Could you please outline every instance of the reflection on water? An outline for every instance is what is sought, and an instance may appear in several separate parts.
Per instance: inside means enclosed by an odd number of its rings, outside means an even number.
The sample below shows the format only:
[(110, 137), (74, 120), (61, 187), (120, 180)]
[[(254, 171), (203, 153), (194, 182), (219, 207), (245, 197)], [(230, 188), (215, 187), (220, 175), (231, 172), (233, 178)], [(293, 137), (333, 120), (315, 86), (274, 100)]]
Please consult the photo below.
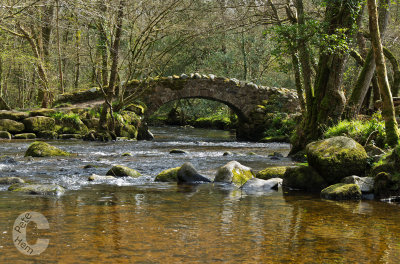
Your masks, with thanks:
[[(373, 201), (353, 202), (335, 202), (322, 200), (318, 197), (299, 193), (291, 194), (274, 191), (265, 195), (249, 195), (220, 184), (181, 185), (152, 182), (153, 174), (162, 169), (187, 159), (198, 165), (202, 171), (212, 173), (220, 163), (226, 163), (228, 158), (215, 155), (227, 150), (246, 153), (251, 147), (259, 155), (243, 158), (243, 164), (252, 163), (259, 167), (270, 164), (267, 157), (273, 146), (269, 149), (262, 149), (269, 146), (253, 144), (238, 146), (233, 142), (219, 140), (195, 139), (205, 142), (207, 153), (206, 158), (199, 156), (198, 145), (189, 140), (179, 141), (182, 147), (190, 151), (188, 156), (170, 157), (168, 153), (170, 138), (164, 141), (106, 144), (65, 141), (57, 143), (84, 155), (69, 159), (37, 159), (26, 161), (17, 155), (25, 149), (26, 142), (15, 143), (12, 147), (0, 146), (17, 160), (19, 164), (9, 164), (0, 168), (0, 176), (15, 174), (46, 182), (69, 183), (77, 188), (69, 188), (65, 195), (58, 197), (32, 196), (0, 191), (0, 263), (249, 263), (400, 263), (400, 206)], [(18, 252), (12, 241), (12, 227), (17, 216), (26, 211), (36, 211), (46, 216), (50, 225), (50, 230), (36, 230), (33, 225), (28, 227), (28, 242), (33, 244), (37, 238), (50, 238), (49, 248), (38, 257), (28, 257)], [(110, 184), (83, 184), (87, 173), (82, 167), (89, 162), (100, 165), (93, 171), (99, 174), (117, 161), (139, 168), (148, 177), (138, 181), (118, 185)], [(121, 158), (119, 154), (127, 149), (133, 153), (133, 157)], [(288, 160), (280, 160), (284, 165)]]

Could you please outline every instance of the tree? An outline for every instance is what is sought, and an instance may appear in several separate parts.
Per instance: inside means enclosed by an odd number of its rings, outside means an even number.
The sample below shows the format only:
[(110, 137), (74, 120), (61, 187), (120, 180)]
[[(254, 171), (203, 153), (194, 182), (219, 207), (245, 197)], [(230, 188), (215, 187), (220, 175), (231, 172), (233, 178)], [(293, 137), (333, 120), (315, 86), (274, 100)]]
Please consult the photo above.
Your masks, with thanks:
[(387, 141), (389, 145), (393, 147), (398, 144), (399, 136), (398, 125), (396, 120), (392, 97), (388, 79), (382, 43), (381, 42), (379, 27), (378, 22), (378, 16), (377, 11), (376, 0), (368, 0), (367, 4), (368, 6), (369, 20), (371, 39), (373, 50), (376, 66), (377, 76), (379, 89), (381, 94), (383, 103), (382, 110), (382, 115), (385, 121), (385, 128), (387, 137)]

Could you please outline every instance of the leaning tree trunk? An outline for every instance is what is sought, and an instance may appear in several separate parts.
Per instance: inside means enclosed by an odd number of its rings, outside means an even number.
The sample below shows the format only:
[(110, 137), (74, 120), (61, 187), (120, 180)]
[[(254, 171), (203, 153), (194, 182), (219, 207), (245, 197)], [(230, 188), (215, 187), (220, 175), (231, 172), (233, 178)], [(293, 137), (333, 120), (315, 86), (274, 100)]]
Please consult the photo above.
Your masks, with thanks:
[(391, 86), (391, 91), (393, 96), (398, 96), (398, 94), (400, 87), (400, 67), (398, 61), (395, 57), (390, 51), (390, 50), (384, 47), (383, 46), (383, 51), (385, 56), (390, 62), (392, 66), (393, 76), (393, 82)]
[[(348, 56), (345, 52), (338, 50), (328, 51), (327, 46), (322, 46), (320, 52), (318, 68), (317, 74), (314, 86), (314, 93), (306, 98), (308, 104), (306, 115), (302, 123), (297, 130), (297, 135), (290, 153), (294, 153), (305, 148), (306, 144), (321, 137), (324, 127), (337, 123), (339, 121), (344, 109), (345, 101), (345, 97), (342, 88), (343, 73)], [(345, 0), (339, 1), (327, 1), (325, 20), (327, 26), (326, 31), (327, 35), (336, 34), (338, 30), (345, 28), (350, 29), (353, 25), (356, 18), (354, 15), (359, 7), (359, 1)], [(347, 37), (351, 35), (351, 30), (346, 30)], [(336, 45), (333, 43), (328, 43), (328, 45)]]
[(399, 136), (399, 132), (394, 109), (392, 95), (390, 90), (390, 86), (388, 81), (385, 60), (380, 36), (379, 31), (377, 9), (375, 0), (368, 0), (369, 22), (370, 27), (371, 39), (376, 65), (377, 76), (379, 89), (381, 94), (383, 103), (382, 110), (382, 115), (385, 121), (385, 127), (387, 139), (387, 143), (392, 147), (398, 144)]

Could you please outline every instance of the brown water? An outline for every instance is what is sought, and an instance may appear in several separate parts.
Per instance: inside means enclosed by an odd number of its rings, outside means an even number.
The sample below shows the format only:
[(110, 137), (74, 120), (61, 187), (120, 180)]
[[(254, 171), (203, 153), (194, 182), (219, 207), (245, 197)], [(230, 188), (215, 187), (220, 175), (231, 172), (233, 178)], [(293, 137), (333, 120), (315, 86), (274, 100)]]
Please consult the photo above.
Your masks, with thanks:
[[(159, 139), (154, 142), (83, 143), (78, 141), (53, 142), (63, 147), (82, 154), (78, 158), (25, 160), (20, 155), (30, 142), (14, 142), (1, 145), (2, 151), (15, 158), (18, 163), (0, 165), (0, 176), (13, 174), (37, 181), (63, 184), (69, 189), (63, 196), (50, 197), (23, 195), (0, 190), (0, 263), (319, 263), (400, 263), (400, 206), (376, 201), (348, 202), (335, 202), (322, 200), (318, 197), (299, 193), (284, 193), (280, 190), (260, 195), (250, 195), (219, 184), (208, 184), (189, 186), (153, 182), (154, 175), (164, 168), (189, 160), (205, 174), (211, 176), (217, 167), (232, 159), (239, 159), (241, 163), (252, 166), (257, 169), (277, 163), (268, 159), (268, 154), (275, 150), (286, 152), (289, 146), (279, 145), (239, 144), (222, 135), (222, 139), (203, 137), (205, 132), (195, 130), (187, 140), (176, 135), (177, 131), (171, 130), (165, 135), (164, 130), (158, 130)], [(16, 217), (27, 210), (42, 213), (48, 220), (51, 229), (38, 231), (33, 224), (28, 225), (28, 242), (34, 245), (36, 238), (50, 238), (49, 247), (40, 255), (35, 257), (23, 255), (15, 247), (12, 240), (12, 228)], [(88, 184), (85, 180), (89, 173), (100, 174), (117, 161), (121, 164), (136, 165), (145, 176), (135, 181), (122, 181)], [(170, 147), (178, 145), (192, 153), (185, 156), (173, 156), (165, 154)], [(220, 156), (226, 150), (244, 153), (251, 150), (259, 155), (236, 155), (229, 158)], [(81, 165), (94, 163), (100, 166), (88, 172)], [(132, 152), (134, 157), (120, 158), (119, 154), (128, 151)], [(278, 163), (289, 164), (290, 160), (282, 159)], [(178, 139), (171, 144), (170, 136)], [(193, 144), (191, 138), (200, 141)]]

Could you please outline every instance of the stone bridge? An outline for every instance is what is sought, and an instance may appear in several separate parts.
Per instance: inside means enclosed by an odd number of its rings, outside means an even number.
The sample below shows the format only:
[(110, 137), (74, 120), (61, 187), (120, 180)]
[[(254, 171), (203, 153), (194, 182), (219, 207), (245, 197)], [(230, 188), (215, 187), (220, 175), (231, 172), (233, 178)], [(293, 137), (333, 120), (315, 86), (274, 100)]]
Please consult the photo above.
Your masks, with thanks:
[[(296, 91), (284, 88), (258, 86), (254, 83), (219, 77), (212, 75), (201, 75), (196, 73), (190, 75), (172, 76), (166, 77), (150, 78), (144, 81), (136, 80), (132, 80), (125, 85), (124, 98), (131, 98), (137, 99), (146, 104), (147, 108), (145, 116), (150, 116), (163, 105), (171, 101), (188, 98), (199, 98), (217, 101), (226, 104), (237, 114), (239, 122), (237, 130), (237, 138), (241, 140), (258, 140), (262, 138), (262, 134), (265, 129), (263, 122), (266, 114), (269, 113), (284, 112), (289, 114), (299, 112), (299, 105)], [(62, 101), (67, 101), (72, 102), (84, 97), (92, 99), (102, 96), (98, 89), (91, 89), (92, 94), (88, 96), (80, 96), (77, 94), (68, 96), (70, 100), (64, 98)]]

